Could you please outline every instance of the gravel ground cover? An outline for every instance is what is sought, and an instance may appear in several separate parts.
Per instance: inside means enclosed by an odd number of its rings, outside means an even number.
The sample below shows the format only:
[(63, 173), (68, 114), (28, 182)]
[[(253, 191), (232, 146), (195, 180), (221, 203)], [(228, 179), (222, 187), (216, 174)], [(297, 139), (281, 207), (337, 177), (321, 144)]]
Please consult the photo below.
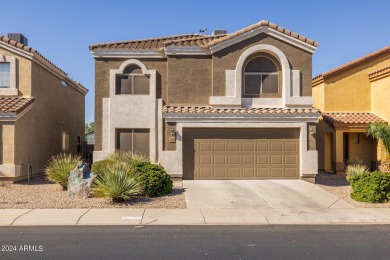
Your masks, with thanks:
[(15, 183), (10, 182), (0, 181), (0, 209), (21, 208), (25, 209), (48, 208), (172, 208), (186, 208), (184, 192), (183, 188), (179, 187), (174, 187), (173, 193), (162, 197), (155, 198), (151, 198), (139, 196), (123, 203), (112, 203), (110, 198), (104, 198), (71, 199), (67, 196), (67, 192), (62, 190), (61, 186), (55, 183), (49, 181), (43, 176), (38, 176), (33, 178), (32, 182), (30, 184), (26, 181), (23, 181)]
[(350, 204), (357, 208), (390, 208), (390, 203), (375, 203), (377, 204), (356, 201), (350, 197), (352, 191), (351, 187), (346, 179), (346, 173), (337, 174), (320, 172), (316, 177), (316, 185), (321, 188), (331, 193)]

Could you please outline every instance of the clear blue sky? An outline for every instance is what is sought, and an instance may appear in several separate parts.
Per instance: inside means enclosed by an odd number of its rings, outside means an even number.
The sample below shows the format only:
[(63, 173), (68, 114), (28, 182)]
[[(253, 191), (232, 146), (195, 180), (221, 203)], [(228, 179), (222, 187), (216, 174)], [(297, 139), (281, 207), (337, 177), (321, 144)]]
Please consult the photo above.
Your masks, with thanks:
[(319, 46), (313, 58), (313, 76), (326, 71), (367, 54), (390, 44), (390, 1), (333, 0), (303, 1), (261, 1), (216, 1), (210, 0), (184, 1), (155, 1), (149, 0), (125, 1), (111, 0), (107, 1), (41, 0), (9, 1), (0, 0), (0, 34), (5, 35), (9, 32), (20, 32), (28, 38), (30, 45), (69, 74), (71, 78), (81, 83), (90, 90), (86, 98), (86, 122), (94, 121), (94, 62), (88, 48), (90, 44), (105, 42), (182, 34), (197, 32), (202, 28), (207, 28), (207, 34), (214, 29), (226, 29), (230, 33), (250, 25), (264, 19), (319, 42)]

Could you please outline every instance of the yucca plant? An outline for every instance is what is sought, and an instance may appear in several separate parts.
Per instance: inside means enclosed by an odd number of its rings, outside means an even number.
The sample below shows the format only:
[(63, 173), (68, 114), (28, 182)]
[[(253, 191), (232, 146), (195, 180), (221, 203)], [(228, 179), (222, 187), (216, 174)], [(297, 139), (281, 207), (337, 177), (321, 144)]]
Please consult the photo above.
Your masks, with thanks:
[(109, 197), (115, 202), (122, 202), (126, 199), (130, 198), (131, 195), (139, 194), (142, 190), (141, 186), (136, 180), (133, 174), (129, 172), (129, 168), (123, 163), (115, 163), (102, 170), (102, 171), (95, 180), (94, 187), (92, 192), (93, 196), (100, 197)]
[(62, 153), (51, 157), (45, 169), (45, 173), (50, 181), (56, 182), (62, 186), (63, 190), (67, 190), (68, 178), (69, 176), (71, 171), (77, 166), (78, 161), (80, 161), (80, 157), (72, 154), (66, 154)]
[(373, 123), (368, 126), (368, 127), (366, 131), (366, 135), (376, 139), (381, 142), (384, 148), (386, 153), (386, 157), (381, 163), (380, 167), (379, 167), (382, 172), (385, 172), (390, 173), (390, 127), (388, 124), (382, 123)]
[(350, 183), (352, 179), (361, 175), (369, 173), (369, 172), (368, 168), (364, 165), (356, 164), (352, 164), (354, 165), (348, 165), (346, 169), (346, 178)]

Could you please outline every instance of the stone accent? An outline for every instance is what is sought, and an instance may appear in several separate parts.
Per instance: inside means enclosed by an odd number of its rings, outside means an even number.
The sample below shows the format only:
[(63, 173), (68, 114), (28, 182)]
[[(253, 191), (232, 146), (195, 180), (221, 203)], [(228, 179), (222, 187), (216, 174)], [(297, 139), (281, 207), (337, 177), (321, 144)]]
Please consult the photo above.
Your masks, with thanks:
[(90, 194), (92, 187), (92, 183), (96, 176), (96, 175), (91, 172), (87, 164), (80, 161), (74, 170), (72, 170), (69, 176), (67, 189), (68, 195), (72, 199), (76, 197), (79, 198), (87, 198)]

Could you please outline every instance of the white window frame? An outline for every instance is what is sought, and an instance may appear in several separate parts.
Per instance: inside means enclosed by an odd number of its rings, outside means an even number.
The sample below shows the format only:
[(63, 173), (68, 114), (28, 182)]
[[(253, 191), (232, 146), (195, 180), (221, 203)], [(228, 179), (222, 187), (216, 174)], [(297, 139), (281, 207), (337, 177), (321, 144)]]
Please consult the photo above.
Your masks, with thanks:
[(18, 90), (16, 84), (17, 80), (16, 79), (16, 57), (12, 56), (6, 56), (0, 55), (0, 63), (9, 63), (10, 65), (10, 78), (9, 87), (7, 88), (0, 88), (0, 95), (9, 96), (17, 96), (18, 94)]

